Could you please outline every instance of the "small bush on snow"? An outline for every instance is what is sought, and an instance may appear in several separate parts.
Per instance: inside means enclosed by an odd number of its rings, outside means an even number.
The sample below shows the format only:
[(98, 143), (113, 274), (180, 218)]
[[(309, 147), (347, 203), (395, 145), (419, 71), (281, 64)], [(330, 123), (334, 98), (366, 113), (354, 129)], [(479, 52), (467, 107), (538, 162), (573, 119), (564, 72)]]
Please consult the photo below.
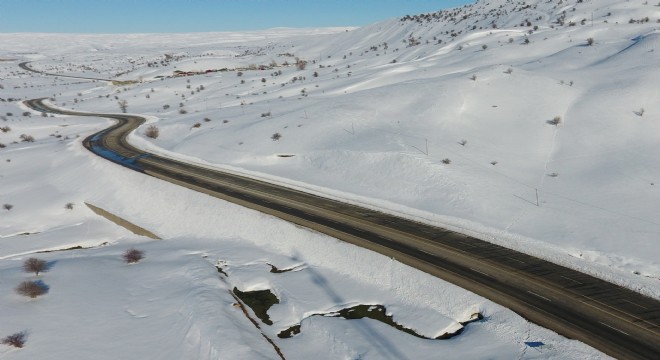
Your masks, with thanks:
[(20, 332), (10, 335), (9, 335), (2, 339), (0, 342), (1, 343), (5, 345), (12, 346), (18, 348), (22, 348), (24, 345), (26, 340), (26, 336), (25, 332)]
[(548, 120), (547, 123), (551, 125), (557, 126), (562, 123), (562, 118), (559, 116), (557, 116), (552, 119), (553, 120)]
[(21, 134), (20, 137), (21, 141), (24, 142), (34, 142), (35, 140), (33, 136), (25, 134)]
[(155, 139), (158, 138), (159, 135), (159, 131), (158, 127), (154, 125), (149, 125), (151, 126), (148, 126), (144, 133), (147, 137)]
[(144, 252), (140, 250), (133, 248), (129, 248), (131, 249), (128, 249), (123, 253), (122, 257), (124, 261), (125, 262), (129, 264), (138, 262), (144, 258)]

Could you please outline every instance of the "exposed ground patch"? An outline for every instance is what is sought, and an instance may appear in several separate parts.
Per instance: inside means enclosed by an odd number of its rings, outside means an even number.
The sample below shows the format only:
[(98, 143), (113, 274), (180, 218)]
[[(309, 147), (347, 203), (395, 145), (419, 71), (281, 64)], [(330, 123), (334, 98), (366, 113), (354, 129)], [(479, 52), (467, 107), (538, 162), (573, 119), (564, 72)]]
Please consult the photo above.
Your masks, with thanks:
[(284, 273), (292, 271), (296, 271), (301, 270), (304, 266), (304, 264), (297, 265), (292, 267), (281, 269), (280, 269), (273, 265), (269, 263), (267, 264), (272, 267), (271, 268), (270, 272), (273, 273)]
[(85, 201), (85, 205), (98, 215), (99, 215), (128, 230), (139, 236), (144, 236), (148, 237), (152, 239), (160, 240), (161, 238), (149, 231), (143, 228), (109, 212), (99, 207), (90, 204)]
[(249, 306), (264, 324), (271, 325), (273, 324), (268, 315), (267, 312), (273, 305), (279, 303), (279, 299), (268, 289), (264, 290), (249, 291), (243, 292), (234, 287), (233, 292), (242, 302)]
[(47, 253), (63, 251), (79, 250), (84, 249), (89, 249), (96, 248), (96, 247), (109, 245), (109, 243), (108, 242), (104, 242), (96, 246), (90, 246), (86, 247), (80, 246), (80, 245), (67, 248), (48, 250), (38, 251), (35, 253)]
[[(361, 304), (334, 312), (314, 314), (308, 317), (316, 316), (341, 317), (348, 320), (357, 319), (368, 318), (379, 321), (394, 328), (419, 338), (428, 339), (449, 339), (460, 334), (463, 330), (466, 324), (483, 319), (482, 315), (478, 313), (473, 315), (471, 320), (465, 322), (461, 322), (462, 327), (455, 331), (450, 333), (446, 333), (434, 338), (430, 338), (419, 334), (413, 330), (396, 323), (392, 318), (392, 316), (387, 314), (385, 306), (381, 305), (367, 305)], [(301, 329), (301, 324), (299, 323), (288, 328), (278, 333), (278, 338), (290, 338), (300, 333)]]

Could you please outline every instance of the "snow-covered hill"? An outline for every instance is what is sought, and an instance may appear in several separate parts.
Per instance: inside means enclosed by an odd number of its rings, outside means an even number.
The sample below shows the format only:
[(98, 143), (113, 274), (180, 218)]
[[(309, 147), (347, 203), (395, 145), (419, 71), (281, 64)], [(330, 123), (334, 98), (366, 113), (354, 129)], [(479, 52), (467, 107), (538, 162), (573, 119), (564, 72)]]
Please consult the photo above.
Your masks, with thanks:
[[(119, 112), (118, 101), (126, 101), (128, 111), (148, 115), (161, 132), (157, 139), (146, 138), (142, 129), (130, 139), (133, 143), (161, 153), (248, 174), (447, 227), (597, 275), (659, 298), (660, 168), (656, 155), (660, 152), (660, 5), (642, 0), (491, 0), (431, 14), (405, 15), (358, 29), (280, 29), (249, 33), (108, 35), (0, 34), (0, 99), (47, 97), (57, 106), (100, 112)], [(2, 213), (0, 263), (2, 294), (11, 293), (22, 260), (36, 250), (110, 243), (112, 247), (47, 256), (62, 263), (62, 271), (73, 272), (89, 252), (106, 265), (129, 244), (145, 242), (102, 222), (83, 208), (66, 212), (64, 203), (90, 201), (132, 219), (175, 243), (150, 244), (147, 251), (162, 254), (180, 251), (190, 256), (163, 255), (163, 263), (146, 265), (157, 272), (165, 265), (190, 269), (184, 277), (172, 274), (161, 294), (178, 289), (182, 283), (200, 281), (211, 287), (230, 287), (195, 271), (209, 261), (189, 258), (202, 253), (212, 263), (232, 258), (238, 271), (230, 274), (230, 285), (254, 289), (269, 288), (290, 299), (272, 308), (277, 329), (299, 322), (311, 313), (338, 309), (335, 301), (315, 303), (300, 294), (294, 280), (281, 282), (250, 267), (283, 258), (283, 266), (305, 263), (343, 284), (345, 276), (357, 282), (342, 294), (343, 305), (380, 300), (395, 309), (437, 309), (446, 318), (429, 327), (417, 310), (407, 324), (436, 336), (466, 312), (459, 300), (443, 305), (445, 284), (435, 279), (428, 287), (391, 281), (371, 269), (385, 266), (375, 255), (356, 269), (341, 261), (351, 251), (336, 244), (334, 255), (318, 251), (333, 241), (314, 235), (320, 246), (308, 246), (311, 234), (275, 221), (267, 230), (291, 241), (276, 245), (258, 228), (264, 217), (159, 184), (92, 157), (81, 149), (78, 138), (108, 124), (88, 119), (24, 117), (18, 101), (0, 102), (1, 125), (12, 129), (0, 134), (1, 201), (15, 207)], [(344, 355), (362, 353), (349, 339), (334, 337), (337, 324), (309, 319), (310, 337)], [(488, 339), (503, 322), (510, 326), (494, 349), (476, 349), (512, 358), (521, 339), (506, 336), (527, 332), (508, 312), (490, 325)], [(186, 316), (191, 328), (185, 335), (171, 334), (174, 340), (185, 336), (192, 352), (200, 348), (198, 340), (222, 331), (208, 321)], [(17, 68), (20, 61), (30, 61), (33, 68), (60, 74), (94, 76), (130, 82), (112, 84), (64, 78), (40, 77)], [(371, 283), (395, 291), (391, 298), (380, 293), (366, 300), (356, 288)], [(116, 299), (119, 303), (147, 301), (137, 277), (134, 289)], [(13, 293), (0, 300), (0, 310), (24, 305)], [(210, 341), (209, 350), (241, 343), (230, 335), (226, 343)], [(170, 306), (187, 310), (206, 304), (182, 301)], [(133, 305), (126, 305), (135, 325), (142, 318)], [(301, 351), (303, 340), (291, 338), (289, 351)], [(486, 301), (481, 312), (505, 311)], [(415, 295), (438, 287), (437, 297)], [(538, 357), (567, 357), (566, 353), (547, 352)], [(65, 308), (70, 296), (48, 306)], [(236, 244), (237, 238), (257, 245), (245, 248)], [(35, 137), (34, 143), (19, 140), (22, 133)], [(452, 288), (452, 300), (468, 296)], [(157, 320), (139, 330), (161, 328)], [(378, 352), (364, 350), (367, 358), (380, 358)], [(220, 238), (222, 245), (209, 245), (206, 240)], [(419, 274), (418, 283), (432, 281)], [(91, 170), (103, 172), (103, 182)], [(399, 345), (400, 335), (388, 335)], [(569, 354), (581, 352), (570, 344)], [(224, 215), (209, 214), (209, 207)]]

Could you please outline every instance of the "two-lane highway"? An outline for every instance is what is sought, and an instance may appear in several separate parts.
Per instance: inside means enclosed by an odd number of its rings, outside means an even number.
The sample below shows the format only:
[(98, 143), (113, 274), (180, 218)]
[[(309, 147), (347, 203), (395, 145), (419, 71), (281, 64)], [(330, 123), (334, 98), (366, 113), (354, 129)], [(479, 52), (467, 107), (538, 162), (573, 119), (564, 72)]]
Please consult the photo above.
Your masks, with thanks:
[(612, 356), (623, 359), (660, 359), (660, 302), (635, 292), (582, 273), (472, 237), (429, 225), (239, 175), (195, 165), (153, 154), (136, 148), (127, 142), (126, 136), (144, 122), (144, 118), (135, 115), (86, 113), (58, 110), (44, 103), (44, 98), (24, 102), (36, 111), (70, 115), (104, 117), (117, 120), (116, 124), (85, 139), (83, 145), (100, 156), (136, 171), (260, 211), (378, 252), (476, 293), (513, 310), (532, 321), (568, 337), (580, 340)]

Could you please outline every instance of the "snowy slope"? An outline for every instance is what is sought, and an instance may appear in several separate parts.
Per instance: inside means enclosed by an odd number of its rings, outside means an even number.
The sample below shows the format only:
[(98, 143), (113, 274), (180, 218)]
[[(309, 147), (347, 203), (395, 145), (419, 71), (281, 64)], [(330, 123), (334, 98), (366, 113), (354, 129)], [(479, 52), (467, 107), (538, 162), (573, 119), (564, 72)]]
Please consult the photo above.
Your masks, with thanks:
[[(427, 15), (407, 16), (356, 29), (303, 32), (288, 31), (249, 34), (247, 42), (236, 44), (236, 34), (113, 37), (104, 52), (122, 60), (108, 64), (90, 52), (74, 52), (60, 59), (56, 49), (23, 56), (30, 59), (50, 59), (32, 63), (38, 68), (72, 74), (96, 65), (98, 73), (126, 79), (143, 79), (144, 83), (111, 89), (103, 82), (79, 94), (71, 92), (57, 96), (55, 104), (89, 110), (117, 111), (117, 99), (127, 100), (129, 111), (156, 116), (161, 136), (149, 145), (136, 138), (136, 142), (176, 156), (225, 167), (400, 213), (484, 237), (494, 242), (590, 272), (657, 296), (658, 262), (656, 236), (660, 228), (657, 216), (659, 170), (654, 155), (658, 149), (658, 54), (660, 8), (640, 1), (488, 1)], [(75, 46), (85, 49), (108, 38), (103, 36), (88, 36)], [(176, 70), (200, 72), (197, 76), (170, 78)], [(307, 61), (304, 70), (295, 66), (297, 59)], [(562, 122), (556, 126), (549, 124), (557, 117)], [(282, 135), (278, 142), (271, 139), (275, 133)], [(135, 43), (151, 41), (142, 48)]]

